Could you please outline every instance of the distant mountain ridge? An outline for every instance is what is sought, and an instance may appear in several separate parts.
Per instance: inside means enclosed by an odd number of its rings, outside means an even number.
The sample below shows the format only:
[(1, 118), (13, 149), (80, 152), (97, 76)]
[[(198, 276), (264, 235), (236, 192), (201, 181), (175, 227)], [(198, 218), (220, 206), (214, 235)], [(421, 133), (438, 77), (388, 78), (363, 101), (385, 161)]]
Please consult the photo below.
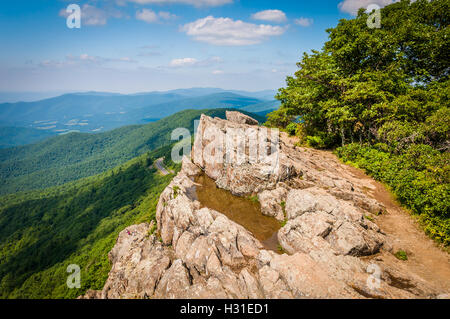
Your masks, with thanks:
[[(163, 92), (149, 92), (126, 95), (116, 93), (98, 92), (71, 93), (34, 102), (0, 103), (0, 126), (7, 127), (23, 127), (37, 129), (54, 135), (72, 132), (101, 132), (127, 125), (147, 123), (148, 119), (157, 120), (186, 109), (236, 108), (243, 110), (254, 105), (253, 112), (263, 115), (277, 107), (277, 102), (273, 101), (274, 91), (249, 92), (233, 90), (226, 90), (214, 88), (195, 88), (191, 89), (181, 89)], [(8, 145), (19, 145), (34, 142), (34, 139), (26, 140), (20, 139), (14, 140), (14, 132), (9, 133), (4, 129), (4, 137), (9, 140)]]

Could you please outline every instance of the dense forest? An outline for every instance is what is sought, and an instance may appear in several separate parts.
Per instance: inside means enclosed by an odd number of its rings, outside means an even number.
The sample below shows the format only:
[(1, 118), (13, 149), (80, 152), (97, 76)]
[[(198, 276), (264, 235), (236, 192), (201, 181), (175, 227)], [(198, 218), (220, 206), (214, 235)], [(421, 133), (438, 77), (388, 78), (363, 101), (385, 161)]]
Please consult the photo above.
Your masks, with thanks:
[(43, 188), (63, 184), (75, 180), (100, 173), (113, 168), (135, 157), (157, 148), (171, 143), (171, 132), (178, 127), (187, 128), (193, 133), (194, 125), (194, 120), (198, 119), (202, 113), (215, 117), (225, 118), (225, 109), (215, 109), (213, 110), (185, 110), (158, 121), (144, 125), (137, 125), (127, 126), (103, 133), (96, 134), (80, 133), (72, 133), (65, 135), (53, 137), (39, 143), (6, 149), (0, 149), (0, 178), (3, 182), (0, 186), (0, 195), (17, 192)]
[(268, 125), (280, 127), (300, 137), (301, 143), (320, 148), (333, 148), (341, 159), (365, 170), (374, 177), (388, 185), (401, 203), (405, 205), (418, 218), (427, 234), (447, 247), (450, 243), (450, 110), (449, 106), (450, 84), (449, 78), (450, 64), (450, 33), (449, 22), (450, 0), (420, 1), (413, 2), (404, 0), (387, 6), (381, 10), (380, 28), (369, 28), (367, 23), (370, 14), (361, 9), (356, 18), (350, 20), (342, 19), (336, 27), (328, 30), (329, 38), (322, 50), (305, 53), (294, 76), (287, 78), (287, 86), (280, 89), (277, 97), (281, 102), (281, 107), (268, 115)]
[(23, 127), (5, 127), (1, 126), (0, 129), (0, 149), (7, 148), (30, 143), (34, 143), (54, 135), (56, 134), (54, 133), (43, 130), (36, 129)]
[[(102, 289), (111, 266), (107, 256), (114, 244), (119, 233), (127, 226), (143, 222), (150, 222), (155, 217), (155, 209), (160, 194), (174, 176), (161, 176), (151, 165), (157, 158), (166, 156), (166, 164), (170, 162), (171, 147), (167, 146), (152, 152), (146, 153), (118, 167), (99, 175), (44, 190), (12, 195), (0, 198), (0, 298), (75, 298), (89, 289)], [(66, 283), (68, 274), (66, 270), (69, 264), (78, 264), (81, 269), (81, 289), (68, 289)], [(170, 168), (178, 172), (179, 166), (172, 163)]]

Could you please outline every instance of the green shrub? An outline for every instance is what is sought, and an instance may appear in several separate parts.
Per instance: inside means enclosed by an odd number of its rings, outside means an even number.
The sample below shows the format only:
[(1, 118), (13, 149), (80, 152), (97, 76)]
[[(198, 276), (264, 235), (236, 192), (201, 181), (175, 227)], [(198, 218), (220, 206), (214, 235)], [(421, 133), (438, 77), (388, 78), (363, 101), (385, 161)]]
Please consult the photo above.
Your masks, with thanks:
[(178, 195), (180, 190), (179, 186), (174, 186), (173, 189), (173, 193), (175, 199)]
[(152, 226), (149, 231), (149, 235), (152, 235), (156, 232), (157, 228), (156, 220), (155, 220), (153, 225)]
[(251, 195), (253, 196), (249, 196), (248, 199), (254, 203), (259, 203), (259, 199), (257, 195)]
[(285, 254), (286, 253), (287, 255), (287, 251), (279, 244), (277, 247), (279, 252), (283, 254)]
[(290, 124), (286, 126), (286, 132), (291, 136), (297, 135), (296, 134), (297, 132), (297, 128), (299, 126), (295, 123), (294, 122), (290, 123)]
[(407, 253), (405, 251), (401, 250), (400, 250), (398, 251), (397, 251), (394, 255), (397, 259), (405, 261), (408, 260)]
[(317, 136), (307, 136), (307, 144), (312, 147), (320, 148), (324, 148), (325, 146), (325, 144), (321, 137)]

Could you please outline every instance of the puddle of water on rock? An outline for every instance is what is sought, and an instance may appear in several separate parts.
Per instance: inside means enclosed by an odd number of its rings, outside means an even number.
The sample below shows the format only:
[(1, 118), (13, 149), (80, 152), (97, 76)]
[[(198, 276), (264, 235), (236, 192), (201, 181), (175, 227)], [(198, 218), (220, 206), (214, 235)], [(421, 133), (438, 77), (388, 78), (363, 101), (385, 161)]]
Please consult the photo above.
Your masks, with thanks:
[(195, 183), (203, 186), (196, 187), (197, 200), (201, 203), (202, 207), (206, 207), (220, 212), (252, 233), (255, 238), (261, 241), (265, 249), (269, 249), (278, 252), (278, 242), (277, 233), (281, 226), (279, 222), (274, 218), (262, 214), (260, 204), (249, 199), (232, 195), (229, 191), (221, 189), (217, 187), (214, 180), (209, 178), (206, 174), (202, 173), (195, 178)]

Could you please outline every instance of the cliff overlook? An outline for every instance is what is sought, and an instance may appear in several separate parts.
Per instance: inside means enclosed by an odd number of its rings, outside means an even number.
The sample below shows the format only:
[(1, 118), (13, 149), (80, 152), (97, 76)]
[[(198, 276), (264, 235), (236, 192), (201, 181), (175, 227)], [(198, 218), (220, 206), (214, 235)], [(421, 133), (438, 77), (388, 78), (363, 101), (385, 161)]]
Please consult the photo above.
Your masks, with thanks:
[[(295, 141), (283, 133), (257, 126), (257, 121), (237, 112), (227, 112), (227, 121), (202, 115), (190, 157), (184, 157), (181, 170), (160, 196), (156, 214), (156, 224), (143, 224), (131, 226), (120, 233), (115, 246), (108, 255), (113, 265), (103, 291), (88, 291), (82, 298), (418, 298), (448, 297), (450, 272), (448, 265), (448, 255), (437, 248), (417, 228), (408, 215), (396, 205), (383, 187), (360, 172), (341, 163), (329, 153), (295, 146)], [(233, 207), (242, 215), (256, 207), (261, 213), (253, 215), (255, 228), (247, 216), (233, 216)], [(210, 185), (212, 180), (222, 193), (210, 193), (217, 201), (208, 201), (205, 192)], [(409, 261), (402, 261), (393, 256), (399, 249), (408, 251)]]

